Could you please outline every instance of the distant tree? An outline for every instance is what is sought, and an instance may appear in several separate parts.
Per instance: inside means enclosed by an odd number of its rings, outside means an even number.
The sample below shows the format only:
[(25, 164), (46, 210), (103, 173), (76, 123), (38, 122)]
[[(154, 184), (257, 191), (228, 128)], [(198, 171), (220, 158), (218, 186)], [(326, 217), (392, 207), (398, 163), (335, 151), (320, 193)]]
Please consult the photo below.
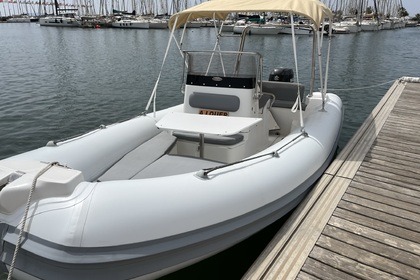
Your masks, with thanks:
[(409, 15), (409, 14), (405, 8), (404, 7), (400, 7), (398, 10), (398, 13), (399, 17), (405, 17)]
[(418, 12), (418, 15), (417, 13), (413, 19), (414, 20), (420, 23), (420, 15)]
[(343, 12), (340, 10), (336, 11), (334, 13), (334, 19), (339, 20), (341, 20), (343, 15)]
[(370, 6), (367, 7), (365, 12), (367, 13), (365, 14), (372, 14), (373, 12), (373, 8)]
[(351, 15), (357, 15), (357, 9), (355, 8), (350, 8), (349, 13)]

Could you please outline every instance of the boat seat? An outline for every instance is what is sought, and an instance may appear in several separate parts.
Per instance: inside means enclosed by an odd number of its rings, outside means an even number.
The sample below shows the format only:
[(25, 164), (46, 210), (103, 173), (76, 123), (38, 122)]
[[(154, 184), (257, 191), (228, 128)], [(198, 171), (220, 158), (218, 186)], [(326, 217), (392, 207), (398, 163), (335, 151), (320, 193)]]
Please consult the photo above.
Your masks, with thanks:
[(135, 175), (161, 157), (169, 151), (175, 143), (176, 138), (167, 131), (163, 131), (127, 154), (116, 163), (102, 175), (98, 179), (98, 181), (125, 180), (133, 178)]
[[(244, 137), (242, 134), (237, 134), (225, 136), (215, 135), (205, 134), (204, 137), (204, 143), (220, 145), (234, 145), (243, 141)], [(185, 140), (195, 142), (199, 142), (200, 138), (199, 134), (195, 133), (184, 132), (174, 131), (173, 134), (177, 139)]]
[[(304, 92), (305, 88), (304, 85), (296, 83), (285, 82), (267, 81), (262, 81), (262, 93), (270, 93), (274, 95), (275, 99), (271, 107), (288, 108), (292, 108), (296, 101), (297, 97), (298, 90), (299, 90), (302, 103), (302, 107), (304, 111), (306, 107), (304, 100)], [(260, 99), (260, 105), (262, 102), (263, 107), (267, 101), (270, 97), (269, 95), (262, 94), (264, 95)]]
[(165, 155), (160, 158), (144, 169), (135, 175), (132, 179), (143, 179), (148, 178), (168, 176), (186, 173), (191, 172), (198, 171), (202, 169), (214, 167), (223, 164), (220, 162), (214, 161), (192, 157), (184, 156), (169, 155)]
[(259, 100), (259, 109), (262, 109), (267, 107), (270, 108), (272, 107), (274, 100), (275, 102), (275, 98), (274, 94), (265, 92), (261, 92), (262, 95), (261, 96)]

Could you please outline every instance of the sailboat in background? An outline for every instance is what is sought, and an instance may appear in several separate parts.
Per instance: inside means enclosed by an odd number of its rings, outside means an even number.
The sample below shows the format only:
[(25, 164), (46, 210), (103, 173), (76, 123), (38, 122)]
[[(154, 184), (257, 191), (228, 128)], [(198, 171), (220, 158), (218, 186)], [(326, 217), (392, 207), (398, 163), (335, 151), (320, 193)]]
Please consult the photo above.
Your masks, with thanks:
[(393, 29), (405, 27), (406, 20), (400, 12), (405, 10), (401, 0), (385, 0), (381, 1), (373, 0), (356, 0), (352, 1), (336, 0), (322, 0), (335, 12), (335, 21), (333, 25), (333, 29), (335, 33), (354, 33), (362, 31), (376, 31)]
[[(77, 9), (69, 8), (71, 9), (65, 8), (60, 8), (57, 0), (54, 0), (55, 8), (55, 15), (51, 16), (44, 17), (39, 19), (39, 22), (40, 26), (45, 26), (66, 27), (81, 27), (80, 20), (76, 18), (76, 16), (74, 12), (78, 10)], [(65, 13), (61, 14), (61, 11), (72, 11), (69, 13)]]
[[(157, 16), (159, 8), (156, 7), (157, 3), (151, 2), (147, 3), (141, 0), (139, 7), (135, 2), (132, 3), (132, 13), (124, 12), (113, 9), (114, 20), (111, 25), (116, 28), (133, 29), (166, 29), (168, 25), (168, 20), (161, 16)], [(160, 10), (164, 10), (168, 8), (163, 5), (160, 8)], [(140, 9), (140, 14), (136, 13), (138, 6)]]

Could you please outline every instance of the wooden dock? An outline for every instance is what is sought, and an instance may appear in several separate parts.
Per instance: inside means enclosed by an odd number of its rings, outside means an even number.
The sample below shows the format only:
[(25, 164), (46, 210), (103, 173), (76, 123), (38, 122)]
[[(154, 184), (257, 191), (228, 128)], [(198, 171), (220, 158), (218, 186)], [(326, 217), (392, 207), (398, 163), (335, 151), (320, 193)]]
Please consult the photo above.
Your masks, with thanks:
[(258, 279), (420, 279), (420, 83), (418, 78), (401, 78), (394, 83), (361, 127), (331, 165), (311, 192), (293, 213), (243, 278), (247, 280)]

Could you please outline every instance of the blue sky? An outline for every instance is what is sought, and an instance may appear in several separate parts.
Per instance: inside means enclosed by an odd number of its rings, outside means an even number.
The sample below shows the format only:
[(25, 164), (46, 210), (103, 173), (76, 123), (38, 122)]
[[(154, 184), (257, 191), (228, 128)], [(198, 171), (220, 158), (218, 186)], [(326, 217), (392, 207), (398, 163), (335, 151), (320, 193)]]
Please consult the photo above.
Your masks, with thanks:
[(420, 1), (418, 0), (403, 0), (402, 3), (403, 3), (403, 7), (407, 10), (410, 16), (415, 16), (416, 14), (420, 14)]

